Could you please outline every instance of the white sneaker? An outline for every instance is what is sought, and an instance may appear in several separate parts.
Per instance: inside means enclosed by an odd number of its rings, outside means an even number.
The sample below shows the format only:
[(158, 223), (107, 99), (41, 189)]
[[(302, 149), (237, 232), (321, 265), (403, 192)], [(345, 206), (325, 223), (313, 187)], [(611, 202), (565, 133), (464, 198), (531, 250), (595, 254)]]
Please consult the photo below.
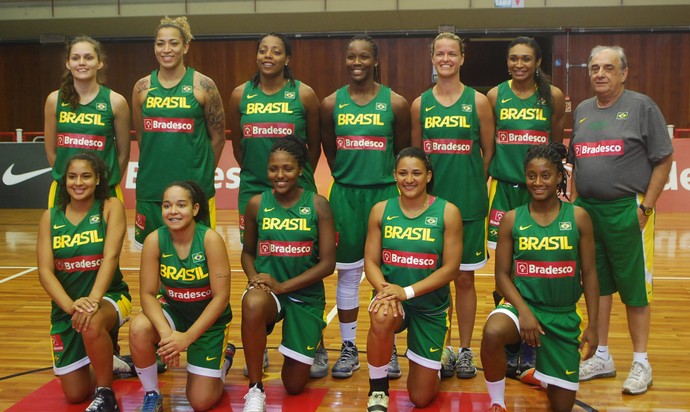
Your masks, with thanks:
[(247, 393), (244, 397), (245, 401), (243, 412), (266, 412), (266, 394), (257, 387), (253, 386)]
[(616, 377), (616, 370), (612, 356), (609, 356), (609, 360), (604, 360), (595, 355), (580, 364), (579, 371), (579, 381), (587, 381), (599, 378), (612, 377)]
[(367, 407), (367, 412), (387, 412), (388, 408), (389, 401), (389, 397), (382, 391), (374, 391), (369, 397)]
[(648, 388), (652, 386), (652, 371), (651, 364), (648, 368), (639, 362), (634, 361), (629, 374), (622, 387), (622, 392), (626, 394), (637, 395), (647, 392)]

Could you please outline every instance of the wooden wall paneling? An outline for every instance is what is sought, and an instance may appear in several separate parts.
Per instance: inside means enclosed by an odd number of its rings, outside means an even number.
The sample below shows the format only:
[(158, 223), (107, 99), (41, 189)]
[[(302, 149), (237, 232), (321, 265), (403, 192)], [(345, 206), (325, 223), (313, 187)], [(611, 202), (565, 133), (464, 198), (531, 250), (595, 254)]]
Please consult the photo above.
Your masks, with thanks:
[[(585, 63), (592, 46), (599, 44), (618, 44), (626, 49), (630, 64), (629, 89), (647, 94), (657, 102), (669, 123), (681, 128), (690, 128), (690, 52), (690, 33), (570, 33), (570, 64)], [(43, 107), (46, 96), (58, 87), (64, 60), (64, 50), (61, 44), (1, 44), (0, 49), (0, 91), (11, 103), (0, 109), (0, 130), (7, 131), (20, 127), (27, 131), (40, 131), (43, 127)], [(434, 36), (412, 37), (402, 36), (376, 38), (379, 48), (383, 83), (391, 87), (411, 102), (431, 85), (431, 66), (428, 47)], [(256, 39), (193, 40), (186, 62), (215, 80), (225, 104), (233, 89), (250, 78), (256, 70), (255, 56), (257, 35)], [(291, 63), (297, 78), (310, 85), (321, 100), (349, 80), (343, 63), (348, 38), (326, 38), (292, 39), (293, 55)], [(151, 40), (118, 40), (103, 43), (108, 57), (107, 85), (130, 100), (134, 83), (157, 67)], [(467, 60), (462, 72), (464, 82), (483, 91), (494, 85), (484, 79), (488, 72), (493, 72), (489, 78), (505, 79), (505, 42), (467, 41)], [(538, 38), (549, 60), (561, 59), (560, 68), (549, 64), (545, 55), (545, 70), (553, 75), (553, 83), (566, 92), (565, 66), (567, 62), (565, 34), (545, 35)], [(573, 109), (592, 94), (585, 68), (571, 67), (568, 80)], [(569, 117), (566, 122), (569, 128), (573, 120)]]

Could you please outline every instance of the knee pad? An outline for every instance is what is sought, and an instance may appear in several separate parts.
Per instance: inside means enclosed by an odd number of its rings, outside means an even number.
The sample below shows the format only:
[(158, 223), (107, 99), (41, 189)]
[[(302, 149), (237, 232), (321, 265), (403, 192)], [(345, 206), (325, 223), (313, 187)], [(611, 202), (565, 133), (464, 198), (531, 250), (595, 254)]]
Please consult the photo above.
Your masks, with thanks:
[(338, 282), (336, 292), (336, 298), (337, 308), (340, 310), (349, 310), (359, 308), (359, 289), (363, 268), (362, 266), (357, 268), (349, 269), (338, 269)]

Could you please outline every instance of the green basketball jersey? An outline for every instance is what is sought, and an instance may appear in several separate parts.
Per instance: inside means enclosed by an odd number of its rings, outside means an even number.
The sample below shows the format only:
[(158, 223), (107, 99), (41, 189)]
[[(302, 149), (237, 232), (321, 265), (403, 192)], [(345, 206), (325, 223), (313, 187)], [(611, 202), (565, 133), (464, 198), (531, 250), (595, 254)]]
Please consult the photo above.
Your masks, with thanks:
[[(162, 283), (166, 303), (172, 307), (191, 324), (200, 316), (213, 297), (210, 283), (207, 257), (204, 245), (204, 239), (206, 231), (211, 229), (204, 225), (197, 222), (189, 254), (186, 258), (181, 259), (176, 252), (169, 230), (166, 226), (158, 228), (160, 259), (160, 279)], [(227, 306), (215, 324), (226, 324), (233, 318), (229, 302)]]
[(436, 100), (431, 88), (421, 95), (420, 120), (422, 127), (422, 136), (423, 148), (429, 157), (433, 168), (433, 193), (455, 204), (460, 210), (463, 220), (483, 219), (488, 213), (488, 194), (480, 143), (479, 122), (475, 101), (475, 90), (466, 85), (461, 96), (452, 106), (445, 107)]
[[(298, 276), (319, 262), (318, 237), (318, 218), (314, 203), (315, 192), (304, 190), (298, 202), (290, 208), (282, 208), (270, 190), (262, 193), (261, 200), (256, 223), (258, 228), (257, 251), (255, 266), (256, 272), (269, 274), (279, 282), (283, 282), (294, 277)], [(325, 305), (325, 295), (323, 282), (319, 281), (302, 289), (292, 292), (288, 296), (292, 299), (315, 305)]]
[(579, 254), (579, 232), (575, 221), (574, 205), (562, 201), (560, 212), (549, 226), (541, 226), (534, 221), (529, 212), (529, 204), (517, 207), (512, 234), (514, 242), (513, 262), (513, 282), (525, 300), (531, 304), (555, 307), (566, 307), (576, 304), (582, 293)]
[[(63, 209), (57, 206), (50, 209), (50, 219), (55, 275), (67, 294), (74, 300), (89, 295), (93, 287), (102, 262), (105, 238), (107, 227), (101, 212), (102, 202), (97, 200), (83, 219), (76, 225), (72, 224), (66, 217)], [(111, 285), (106, 292), (129, 292), (118, 265), (112, 278)], [(72, 316), (63, 311), (59, 306), (52, 302), (51, 321), (53, 323), (70, 319)]]
[(101, 85), (99, 91), (93, 100), (87, 104), (80, 104), (74, 111), (68, 103), (59, 96), (56, 109), (56, 126), (57, 136), (55, 161), (52, 173), (54, 180), (60, 182), (64, 174), (69, 158), (78, 153), (89, 151), (99, 156), (105, 163), (110, 174), (108, 183), (111, 187), (119, 184), (121, 177), (121, 172), (118, 165), (114, 118), (110, 97), (111, 90)]
[[(408, 218), (402, 211), (399, 204), (399, 197), (387, 200), (381, 222), (382, 251), (381, 256), (381, 269), (386, 281), (403, 287), (411, 285), (425, 278), (442, 266), (442, 262), (444, 243), (444, 214), (446, 201), (440, 198), (436, 198), (426, 211), (416, 218)], [(450, 304), (450, 289), (448, 284), (434, 291), (414, 298), (409, 303), (422, 312), (436, 313), (446, 310)]]
[(348, 85), (337, 90), (333, 114), (335, 129), (337, 151), (332, 174), (336, 182), (353, 186), (368, 186), (394, 183), (393, 171), (395, 163), (394, 156), (394, 128), (395, 118), (391, 105), (391, 88), (381, 85), (378, 95), (366, 105), (359, 105), (352, 100), (348, 91)]
[[(242, 135), (241, 145), (242, 149), (242, 168), (240, 174), (240, 191), (257, 194), (273, 187), (267, 178), (268, 160), (270, 151), (275, 139), (284, 137), (288, 134), (292, 134), (306, 141), (307, 135), (306, 111), (300, 99), (299, 89), (301, 82), (295, 81), (293, 86), (289, 80), (282, 89), (273, 95), (266, 95), (261, 89), (260, 85), (254, 86), (252, 82), (248, 81), (245, 86), (244, 92), (239, 106)], [(300, 186), (312, 191), (316, 191), (313, 167), (307, 162), (299, 182)]]
[(516, 184), (525, 184), (525, 178), (523, 161), (527, 152), (531, 146), (550, 143), (552, 109), (539, 97), (537, 91), (527, 99), (520, 99), (511, 89), (511, 79), (499, 85), (494, 109), (496, 120), (496, 126), (495, 153), (489, 168), (489, 175), (501, 181)]
[(137, 172), (136, 195), (137, 200), (160, 202), (162, 198), (164, 188), (172, 182), (182, 180), (194, 180), (201, 186), (208, 198), (215, 196), (214, 180), (215, 172), (213, 151), (206, 125), (204, 109), (194, 97), (194, 68), (188, 67), (183, 77), (178, 84), (170, 88), (163, 88), (158, 79), (158, 71), (154, 70), (151, 74), (150, 87), (142, 108), (143, 124), (143, 131), (141, 139), (139, 167)]

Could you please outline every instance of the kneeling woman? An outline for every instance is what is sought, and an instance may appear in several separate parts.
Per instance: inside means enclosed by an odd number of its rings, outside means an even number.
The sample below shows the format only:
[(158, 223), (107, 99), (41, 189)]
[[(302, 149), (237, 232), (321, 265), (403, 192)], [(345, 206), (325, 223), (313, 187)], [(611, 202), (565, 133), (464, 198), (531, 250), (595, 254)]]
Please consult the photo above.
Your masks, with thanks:
[[(186, 395), (193, 410), (208, 410), (216, 404), (222, 395), (224, 377), (232, 362), (233, 346), (229, 345), (227, 360), (225, 356), (229, 326), (232, 316), (229, 300), (230, 292), (230, 267), (225, 243), (219, 234), (201, 223), (208, 215), (208, 202), (202, 188), (192, 180), (171, 183), (164, 191), (162, 202), (162, 217), (165, 225), (146, 237), (143, 247), (140, 272), (140, 295), (143, 313), (133, 319), (130, 329), (130, 348), (139, 378), (146, 393), (141, 411), (161, 411), (163, 399), (158, 387), (156, 356), (156, 343), (159, 357), (170, 366), (178, 366), (181, 352), (187, 350), (187, 374)], [(165, 304), (158, 301), (159, 281), (163, 286)]]
[[(505, 301), (490, 314), (484, 328), (481, 346), (481, 357), (493, 412), (506, 411), (504, 401), (506, 361), (504, 346), (524, 342), (537, 349), (537, 358), (535, 378), (548, 385), (547, 394), (553, 411), (571, 411), (574, 404), (577, 389), (580, 355), (577, 350), (588, 344), (585, 360), (592, 356), (597, 347), (598, 281), (596, 270), (592, 222), (586, 210), (561, 201), (558, 196), (566, 191), (566, 174), (562, 161), (566, 156), (567, 149), (560, 143), (530, 147), (524, 162), (527, 189), (531, 197), (529, 202), (507, 213), (501, 221), (499, 228), (495, 272), (497, 290), (505, 297)], [(589, 321), (580, 341), (581, 315), (576, 308), (584, 289)]]
[(248, 278), (247, 290), (242, 299), (242, 338), (250, 381), (244, 411), (265, 411), (265, 395), (261, 381), (263, 356), (268, 336), (277, 321), (283, 320), (283, 336), (279, 350), (285, 357), (282, 370), (283, 385), (289, 394), (299, 394), (308, 381), (315, 354), (324, 326), (325, 296), (323, 278), (333, 273), (335, 266), (335, 235), (333, 218), (329, 204), (324, 197), (299, 187), (298, 180), (304, 169), (308, 155), (306, 145), (299, 139), (291, 135), (278, 140), (271, 148), (268, 163), (268, 178), (274, 188), (250, 198), (245, 213), (244, 245), (241, 257), (242, 266)]
[(410, 369), (407, 385), (410, 399), (416, 407), (425, 407), (433, 401), (439, 389), (442, 350), (448, 329), (448, 310), (450, 303), (450, 283), (455, 277), (461, 260), (462, 240), (462, 220), (458, 208), (449, 202), (428, 194), (432, 173), (430, 161), (420, 148), (405, 148), (396, 157), (394, 174), (401, 196), (375, 204), (370, 214), (364, 260), (367, 279), (375, 289), (375, 296), (369, 306), (371, 325), (367, 340), (370, 386), (368, 411), (386, 411), (388, 406), (388, 386), (387, 369), (393, 348), (394, 334), (407, 328), (407, 357), (410, 361)]
[(95, 391), (94, 399), (86, 412), (105, 412), (120, 411), (112, 389), (113, 369), (113, 345), (111, 336), (129, 316), (131, 308), (131, 298), (118, 264), (126, 229), (124, 207), (118, 198), (109, 197), (108, 173), (105, 163), (95, 153), (85, 152), (70, 157), (66, 162), (66, 169), (59, 172), (62, 176), (56, 205), (44, 213), (39, 224), (37, 246), (39, 281), (52, 300), (51, 330), (54, 372), (59, 376), (63, 391), (68, 401), (74, 403), (82, 402)]

